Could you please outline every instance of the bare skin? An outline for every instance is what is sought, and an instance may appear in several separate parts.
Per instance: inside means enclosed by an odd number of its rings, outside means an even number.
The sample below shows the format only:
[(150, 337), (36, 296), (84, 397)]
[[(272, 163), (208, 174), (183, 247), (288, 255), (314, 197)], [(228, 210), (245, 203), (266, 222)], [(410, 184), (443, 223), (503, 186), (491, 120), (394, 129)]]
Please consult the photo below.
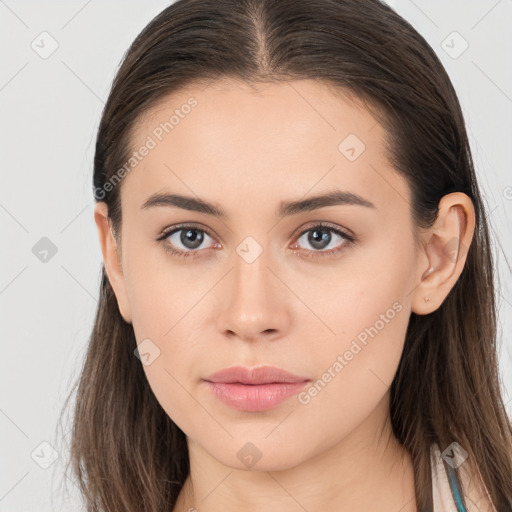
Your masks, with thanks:
[[(194, 97), (198, 103), (123, 179), (121, 198), (123, 221), (119, 245), (111, 232), (105, 203), (96, 204), (95, 217), (105, 265), (124, 319), (133, 325), (138, 344), (147, 338), (161, 353), (143, 369), (162, 408), (187, 435), (191, 470), (174, 510), (178, 512), (282, 511), (416, 512), (413, 470), (410, 457), (393, 435), (389, 415), (389, 388), (398, 366), (410, 313), (427, 314), (438, 308), (460, 276), (476, 223), (470, 198), (459, 192), (443, 197), (438, 218), (431, 230), (419, 232), (422, 247), (415, 246), (408, 184), (385, 160), (384, 129), (369, 111), (316, 81), (305, 81), (259, 86), (257, 92), (236, 81), (221, 81), (176, 92), (142, 118), (132, 139), (133, 149), (139, 148), (172, 111)], [(218, 400), (201, 379), (233, 364), (251, 367), (270, 365), (326, 383), (317, 394), (294, 396), (267, 411), (249, 412), (237, 410)], [(279, 218), (275, 213), (281, 202), (299, 200), (337, 189), (357, 194), (374, 205), (336, 204)], [(181, 194), (206, 200), (225, 210), (225, 219), (173, 206), (140, 207), (155, 192)], [(194, 224), (196, 237), (203, 230), (204, 241), (197, 249), (183, 244), (179, 231), (158, 242), (160, 232), (181, 223)], [(327, 228), (331, 240), (320, 249), (308, 236), (321, 221), (356, 237), (354, 245)], [(250, 442), (261, 456), (251, 468), (236, 454)], [(348, 352), (372, 325), (375, 331), (352, 357)], [(351, 152), (355, 139), (340, 149), (339, 144), (352, 133), (366, 146)], [(165, 251), (164, 244), (195, 255), (182, 258)], [(344, 363), (341, 371), (333, 366), (341, 354)], [(248, 252), (257, 256), (249, 263), (242, 255)], [(249, 235), (253, 245), (242, 244)]]

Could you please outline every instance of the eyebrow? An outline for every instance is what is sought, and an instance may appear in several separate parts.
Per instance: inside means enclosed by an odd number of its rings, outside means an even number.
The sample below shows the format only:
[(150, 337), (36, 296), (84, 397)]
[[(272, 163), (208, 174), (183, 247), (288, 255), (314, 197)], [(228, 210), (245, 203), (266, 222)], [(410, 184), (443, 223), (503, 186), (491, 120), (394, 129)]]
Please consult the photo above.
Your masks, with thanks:
[[(304, 199), (292, 201), (282, 201), (275, 213), (276, 216), (283, 217), (316, 210), (325, 207), (339, 205), (356, 205), (376, 209), (375, 205), (371, 202), (356, 194), (347, 191), (335, 190)], [(147, 209), (155, 207), (176, 207), (218, 217), (223, 219), (227, 218), (227, 214), (222, 208), (203, 199), (196, 197), (186, 196), (178, 194), (155, 193), (146, 200), (141, 207), (141, 209)]]

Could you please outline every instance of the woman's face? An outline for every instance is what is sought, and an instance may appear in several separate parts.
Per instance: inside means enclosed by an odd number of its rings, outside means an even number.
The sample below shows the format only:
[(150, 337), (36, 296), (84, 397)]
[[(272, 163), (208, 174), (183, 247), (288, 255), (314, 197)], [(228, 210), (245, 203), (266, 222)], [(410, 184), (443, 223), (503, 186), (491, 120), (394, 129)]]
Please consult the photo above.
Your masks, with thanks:
[[(349, 439), (355, 440), (378, 430), (388, 415), (388, 391), (401, 356), (415, 288), (429, 263), (414, 247), (409, 185), (385, 160), (384, 131), (375, 116), (317, 82), (307, 80), (259, 87), (257, 92), (237, 82), (225, 81), (175, 92), (140, 120), (132, 140), (138, 163), (123, 177), (122, 185), (122, 281), (115, 290), (124, 317), (132, 322), (147, 379), (160, 405), (197, 447), (224, 464), (244, 470), (256, 459), (258, 468), (272, 470), (293, 466)], [(232, 394), (232, 402), (221, 400), (204, 378), (233, 365), (251, 368), (265, 365), (276, 367), (310, 380), (281, 402), (275, 400), (283, 388), (250, 389), (246, 386), (216, 386)], [(164, 201), (142, 208), (154, 194), (187, 196), (180, 207)], [(338, 191), (340, 202), (314, 201), (315, 197)], [(191, 207), (200, 200), (213, 206), (197, 211)], [(261, 401), (243, 400), (243, 396), (260, 393)], [(169, 236), (157, 242), (165, 230)]]

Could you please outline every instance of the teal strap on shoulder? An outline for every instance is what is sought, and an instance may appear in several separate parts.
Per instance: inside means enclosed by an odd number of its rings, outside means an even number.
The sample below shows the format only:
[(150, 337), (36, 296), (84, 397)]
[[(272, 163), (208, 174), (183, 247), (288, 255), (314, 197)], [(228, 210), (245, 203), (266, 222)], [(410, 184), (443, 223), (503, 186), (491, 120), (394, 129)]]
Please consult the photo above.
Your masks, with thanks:
[(456, 478), (455, 470), (448, 464), (448, 474), (449, 482), (453, 497), (457, 508), (457, 512), (468, 512), (462, 500), (461, 491)]

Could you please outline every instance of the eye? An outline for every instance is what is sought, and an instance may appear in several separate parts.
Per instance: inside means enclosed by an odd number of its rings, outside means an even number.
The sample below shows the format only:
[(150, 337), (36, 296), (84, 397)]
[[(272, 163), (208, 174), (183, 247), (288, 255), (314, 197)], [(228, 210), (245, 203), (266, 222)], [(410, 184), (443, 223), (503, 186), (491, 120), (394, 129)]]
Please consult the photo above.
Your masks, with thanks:
[[(320, 223), (301, 232), (295, 243), (291, 248), (294, 249), (299, 248), (298, 243), (302, 238), (305, 243), (310, 245), (315, 250), (306, 250), (306, 257), (314, 258), (327, 255), (333, 255), (343, 250), (348, 246), (355, 244), (356, 240), (353, 236), (338, 228), (325, 223)], [(334, 249), (326, 250), (329, 246), (334, 247)], [(334, 243), (337, 238), (338, 244)], [(331, 234), (334, 233), (334, 238)], [(340, 239), (342, 243), (339, 243)]]
[[(348, 246), (356, 243), (355, 237), (338, 228), (326, 223), (319, 223), (301, 232), (291, 249), (302, 249), (298, 246), (298, 242), (304, 237), (305, 243), (310, 244), (313, 250), (305, 250), (304, 256), (311, 258), (334, 255), (343, 250)], [(173, 255), (180, 257), (195, 257), (207, 237), (213, 240), (213, 236), (206, 230), (190, 224), (185, 224), (174, 226), (162, 232), (157, 241), (162, 242), (165, 250)], [(334, 249), (326, 250), (337, 239), (343, 243), (334, 244)], [(222, 247), (216, 241), (213, 247)], [(185, 248), (180, 250), (180, 245)], [(334, 233), (334, 238), (330, 233)], [(203, 247), (204, 250), (209, 247)]]
[[(180, 226), (175, 226), (171, 229), (165, 230), (157, 240), (163, 243), (164, 249), (174, 255), (181, 257), (195, 257), (196, 250), (202, 246), (205, 240), (205, 236), (211, 238), (213, 237), (205, 230), (192, 225), (178, 225)], [(180, 249), (180, 245), (186, 249)]]

